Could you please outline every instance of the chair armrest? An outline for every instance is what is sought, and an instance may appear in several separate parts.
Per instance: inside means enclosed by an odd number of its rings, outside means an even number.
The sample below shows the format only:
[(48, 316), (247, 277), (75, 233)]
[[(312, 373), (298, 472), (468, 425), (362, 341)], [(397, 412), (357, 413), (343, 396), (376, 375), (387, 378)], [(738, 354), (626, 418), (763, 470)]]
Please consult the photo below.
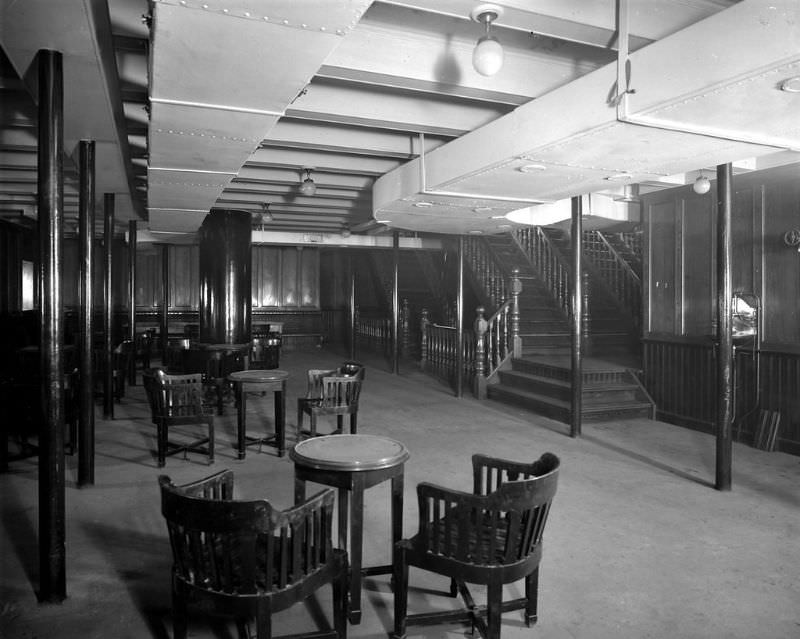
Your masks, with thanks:
[[(233, 500), (234, 479), (234, 475), (233, 471), (226, 469), (206, 478), (180, 486), (180, 490), (188, 496), (197, 498), (217, 500)], [(171, 484), (170, 478), (165, 475), (159, 475), (159, 484)]]

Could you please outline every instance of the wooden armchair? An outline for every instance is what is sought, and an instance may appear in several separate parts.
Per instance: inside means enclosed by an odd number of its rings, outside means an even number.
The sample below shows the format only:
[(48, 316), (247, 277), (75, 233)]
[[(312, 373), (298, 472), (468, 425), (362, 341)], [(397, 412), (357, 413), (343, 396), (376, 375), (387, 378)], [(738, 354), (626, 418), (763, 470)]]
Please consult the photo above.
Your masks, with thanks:
[(308, 374), (308, 388), (306, 397), (298, 398), (297, 416), (298, 434), (298, 441), (303, 434), (303, 416), (308, 413), (310, 420), (310, 429), (307, 433), (312, 437), (317, 435), (317, 418), (321, 415), (335, 415), (337, 419), (337, 428), (334, 432), (339, 433), (343, 432), (343, 423), (344, 415), (350, 415), (350, 434), (357, 434), (357, 422), (358, 404), (361, 390), (362, 380), (358, 375), (341, 375), (335, 370), (327, 370), (309, 369)]
[(285, 511), (276, 510), (266, 500), (238, 501), (233, 499), (234, 479), (232, 471), (226, 470), (205, 479), (176, 487), (166, 475), (159, 476), (163, 515), (166, 520), (173, 554), (172, 588), (174, 639), (184, 639), (187, 635), (188, 604), (195, 603), (235, 618), (241, 636), (248, 636), (246, 624), (255, 617), (256, 638), (263, 639), (271, 638), (271, 615), (307, 598), (325, 584), (333, 584), (333, 631), (314, 633), (313, 637), (346, 639), (347, 624), (346, 613), (348, 560), (346, 552), (332, 548), (332, 521), (335, 492), (329, 488)]
[[(214, 463), (214, 415), (213, 408), (202, 403), (204, 391), (201, 374), (169, 375), (159, 369), (151, 370), (143, 374), (143, 382), (151, 409), (152, 418), (157, 427), (157, 451), (158, 467), (164, 467), (166, 457), (183, 451), (185, 459), (188, 452), (199, 452), (207, 455), (209, 464)], [(171, 426), (201, 424), (207, 428), (208, 435), (190, 443), (179, 443), (168, 441), (169, 430)]]
[[(419, 528), (415, 537), (397, 543), (394, 550), (395, 614), (394, 639), (405, 639), (407, 625), (453, 622), (468, 622), (478, 629), (484, 638), (500, 639), (501, 612), (524, 608), (526, 626), (537, 621), (538, 569), (542, 553), (542, 536), (556, 488), (560, 461), (554, 454), (546, 453), (533, 463), (519, 463), (478, 455), (473, 456), (473, 492), (469, 493), (442, 488), (428, 483), (418, 484)], [(450, 595), (462, 594), (466, 610), (436, 612), (407, 615), (407, 606), (409, 565), (451, 577)], [(502, 602), (503, 585), (525, 579), (525, 597)], [(476, 606), (466, 582), (487, 585), (487, 606)]]

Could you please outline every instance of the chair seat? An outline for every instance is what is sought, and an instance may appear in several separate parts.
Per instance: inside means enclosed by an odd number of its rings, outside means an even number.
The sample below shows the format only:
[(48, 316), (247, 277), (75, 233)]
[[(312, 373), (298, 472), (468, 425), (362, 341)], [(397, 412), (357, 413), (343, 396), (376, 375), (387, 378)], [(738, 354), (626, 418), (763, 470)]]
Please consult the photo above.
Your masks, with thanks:
[[(542, 536), (555, 490), (560, 462), (555, 455), (546, 452), (538, 461), (526, 464), (477, 455), (473, 456), (473, 493), (458, 491), (423, 482), (417, 486), (419, 510), (419, 529), (415, 537), (397, 542), (393, 559), (395, 588), (395, 639), (405, 639), (407, 625), (453, 622), (468, 622), (478, 629), (484, 638), (500, 639), (501, 613), (524, 608), (526, 625), (537, 620), (538, 570), (542, 552)], [(465, 606), (464, 610), (408, 614), (407, 605), (409, 569), (410, 565), (451, 578), (450, 595), (462, 594)], [(503, 601), (502, 585), (525, 579), (525, 598)], [(484, 584), (487, 588), (487, 606), (477, 606), (466, 583)]]

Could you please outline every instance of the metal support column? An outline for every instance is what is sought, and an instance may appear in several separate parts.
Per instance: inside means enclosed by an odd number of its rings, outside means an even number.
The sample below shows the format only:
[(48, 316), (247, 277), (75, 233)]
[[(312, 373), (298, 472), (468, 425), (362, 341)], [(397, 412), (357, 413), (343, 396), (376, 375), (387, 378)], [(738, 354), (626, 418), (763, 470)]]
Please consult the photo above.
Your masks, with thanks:
[(351, 251), (348, 257), (349, 275), (349, 349), (350, 359), (355, 359), (356, 355), (356, 325), (355, 321), (356, 311), (356, 277), (354, 263), (353, 254)]
[(38, 56), (39, 103), (38, 110), (38, 223), (41, 297), (40, 362), (43, 422), (39, 444), (39, 538), (40, 580), (39, 600), (56, 604), (66, 598), (65, 533), (64, 410), (62, 343), (63, 331), (63, 301), (62, 297), (63, 247), (63, 67), (62, 54), (56, 51), (40, 50)]
[(112, 318), (113, 310), (112, 287), (113, 280), (112, 274), (113, 245), (115, 194), (105, 192), (104, 197), (104, 334), (104, 369), (103, 392), (104, 418), (114, 419), (113, 390), (113, 333)]
[(169, 257), (169, 245), (165, 243), (162, 247), (162, 291), (160, 332), (161, 338), (161, 359), (162, 365), (166, 370), (167, 364), (168, 335), (169, 323), (168, 317), (169, 305), (169, 292), (170, 280)]
[(717, 360), (717, 397), (716, 450), (716, 489), (723, 491), (731, 491), (732, 479), (732, 422), (733, 404), (732, 399), (733, 387), (732, 382), (733, 360), (732, 319), (732, 234), (731, 230), (732, 208), (732, 165), (728, 163), (717, 167), (717, 307), (718, 311), (717, 332), (718, 355)]
[(136, 262), (137, 232), (137, 220), (129, 220), (128, 245), (128, 258), (129, 280), (128, 294), (129, 324), (129, 333), (128, 337), (132, 345), (132, 351), (129, 364), (128, 377), (128, 381), (131, 386), (136, 385), (136, 351), (135, 347), (136, 333), (136, 304), (135, 300), (136, 290)]
[(78, 432), (78, 486), (94, 484), (94, 452), (95, 429), (93, 341), (94, 327), (94, 317), (93, 313), (94, 299), (93, 283), (95, 208), (95, 141), (84, 141), (79, 142), (79, 177), (80, 183), (79, 208), (80, 316), (79, 360), (80, 380), (80, 402)]
[(573, 256), (571, 310), (571, 385), (572, 389), (571, 406), (570, 437), (578, 437), (581, 433), (582, 393), (583, 384), (582, 373), (582, 307), (583, 303), (582, 286), (583, 282), (582, 273), (582, 199), (579, 195), (571, 199), (571, 245)]
[(463, 318), (464, 308), (464, 236), (460, 234), (458, 242), (458, 273), (456, 319), (456, 340), (457, 344), (456, 371), (456, 397), (461, 398), (463, 394), (464, 346)]
[(393, 374), (399, 374), (399, 326), (400, 316), (399, 293), (399, 232), (394, 230), (393, 237), (393, 280), (392, 303), (392, 370)]

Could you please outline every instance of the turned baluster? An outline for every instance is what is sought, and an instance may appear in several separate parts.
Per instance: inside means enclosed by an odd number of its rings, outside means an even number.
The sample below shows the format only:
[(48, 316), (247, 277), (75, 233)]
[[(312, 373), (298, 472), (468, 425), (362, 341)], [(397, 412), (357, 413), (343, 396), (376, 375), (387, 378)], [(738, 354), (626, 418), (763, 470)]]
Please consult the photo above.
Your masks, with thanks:
[(426, 370), (428, 354), (428, 344), (429, 314), (427, 309), (423, 308), (421, 311), (420, 328), (421, 335), (420, 350), (420, 367), (422, 371)]
[[(513, 267), (511, 274), (512, 274), (510, 285), (510, 289), (512, 298), (511, 311), (511, 348), (514, 357), (521, 357), (522, 351), (522, 344), (519, 332), (520, 313), (519, 298), (522, 291), (522, 282), (519, 276), (521, 270), (517, 267)], [(507, 338), (505, 343), (508, 344)]]
[(486, 391), (487, 381), (485, 373), (485, 338), (488, 326), (488, 322), (484, 317), (485, 307), (479, 306), (476, 310), (476, 318), (474, 324), (474, 330), (476, 339), (475, 346), (475, 379), (473, 392), (477, 399), (485, 399), (487, 395)]
[(589, 298), (589, 290), (590, 282), (588, 272), (582, 273), (582, 281), (583, 287), (582, 296), (583, 300), (581, 322), (581, 328), (583, 347), (583, 351), (586, 356), (591, 355), (590, 321)]
[(410, 341), (410, 313), (409, 304), (407, 298), (403, 299), (401, 314), (401, 351), (404, 356), (408, 356)]

